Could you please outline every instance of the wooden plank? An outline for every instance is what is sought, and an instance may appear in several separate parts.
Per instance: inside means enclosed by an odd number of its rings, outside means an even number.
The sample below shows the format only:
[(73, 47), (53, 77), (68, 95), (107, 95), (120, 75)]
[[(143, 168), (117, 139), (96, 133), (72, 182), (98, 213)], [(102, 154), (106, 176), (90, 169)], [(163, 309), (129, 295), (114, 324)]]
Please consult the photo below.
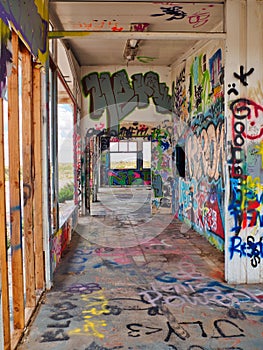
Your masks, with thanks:
[(2, 297), (2, 310), (3, 332), (3, 341), (5, 350), (10, 350), (11, 343), (10, 336), (10, 322), (9, 299), (8, 272), (8, 265), (7, 242), (6, 217), (6, 212), (5, 179), (5, 173), (4, 150), (4, 125), (3, 100), (4, 99), (0, 98), (0, 207), (2, 208), (0, 212), (0, 263), (2, 283), (2, 291), (1, 289)]
[(35, 269), (36, 289), (43, 289), (44, 287), (45, 274), (44, 270), (43, 239), (43, 212), (42, 208), (43, 204), (43, 195), (42, 190), (43, 186), (42, 173), (42, 136), (41, 91), (41, 73), (38, 68), (34, 67), (33, 70), (33, 122), (34, 144), (34, 184), (35, 182), (34, 191), (34, 222), (35, 244)]
[(18, 37), (13, 31), (12, 36), (13, 62), (12, 71), (8, 81), (8, 116), (9, 122), (8, 126), (9, 134), (9, 172), (10, 194), (10, 207), (11, 229), (12, 266), (13, 316), (15, 330), (24, 328), (25, 323), (24, 310), (24, 297), (23, 274), (22, 247), (22, 233), (21, 210), (20, 185), (20, 158), (19, 135), (19, 97), (18, 74)]
[(32, 108), (33, 110), (32, 101), (32, 61), (30, 53), (27, 49), (23, 49), (22, 54), (22, 129), (23, 165), (23, 182), (24, 204), (23, 216), (24, 224), (24, 242), (25, 264), (26, 299), (26, 307), (34, 307), (36, 303), (35, 288), (35, 272), (34, 249), (33, 211), (33, 196), (34, 190), (32, 172), (32, 160), (33, 156), (32, 153), (33, 149), (32, 144), (33, 141), (32, 136)]

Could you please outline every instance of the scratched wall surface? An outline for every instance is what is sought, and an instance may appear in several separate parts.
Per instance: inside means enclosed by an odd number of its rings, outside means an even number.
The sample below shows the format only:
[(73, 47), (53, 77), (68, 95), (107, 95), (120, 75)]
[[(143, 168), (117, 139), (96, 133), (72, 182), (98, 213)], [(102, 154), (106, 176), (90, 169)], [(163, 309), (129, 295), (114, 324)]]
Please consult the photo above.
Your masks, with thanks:
[[(187, 59), (185, 63), (177, 67), (173, 73), (173, 100), (174, 112), (173, 116), (174, 126), (174, 161), (173, 168), (175, 180), (174, 187), (174, 211), (177, 216), (206, 236), (209, 241), (222, 251), (224, 247), (224, 192), (225, 188), (224, 165), (225, 160), (224, 149), (224, 92), (223, 79), (224, 75), (223, 54), (223, 46), (219, 43), (205, 46)], [(185, 160), (185, 174), (179, 176), (178, 167), (181, 160), (176, 159), (178, 155), (175, 149), (179, 145), (184, 152)]]

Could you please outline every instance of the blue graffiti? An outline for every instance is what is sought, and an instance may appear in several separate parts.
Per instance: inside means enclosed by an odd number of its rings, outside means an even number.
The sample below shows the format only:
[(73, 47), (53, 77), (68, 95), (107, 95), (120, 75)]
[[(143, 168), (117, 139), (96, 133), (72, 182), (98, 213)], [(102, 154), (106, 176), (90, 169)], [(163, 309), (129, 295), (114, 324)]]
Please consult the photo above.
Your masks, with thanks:
[(155, 279), (159, 281), (159, 282), (168, 283), (173, 283), (177, 282), (177, 278), (170, 276), (170, 272), (164, 272), (160, 274), (155, 277)]
[(251, 263), (252, 267), (257, 267), (263, 257), (263, 236), (257, 241), (254, 240), (256, 239), (252, 236), (248, 236), (246, 242), (243, 241), (241, 237), (237, 236), (234, 236), (230, 238), (230, 244), (229, 248), (230, 256), (230, 260), (232, 260), (234, 256), (234, 255), (238, 254), (240, 258), (245, 257), (251, 258)]
[(163, 197), (163, 182), (161, 176), (162, 175), (157, 174), (153, 174), (152, 179), (152, 185), (154, 192), (154, 196), (157, 197)]

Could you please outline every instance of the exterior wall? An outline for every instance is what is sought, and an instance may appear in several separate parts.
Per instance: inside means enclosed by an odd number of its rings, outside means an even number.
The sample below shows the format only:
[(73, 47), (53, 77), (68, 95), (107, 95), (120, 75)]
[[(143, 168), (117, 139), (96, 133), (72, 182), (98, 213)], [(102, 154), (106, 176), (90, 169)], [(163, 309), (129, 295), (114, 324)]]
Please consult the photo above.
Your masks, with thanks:
[(248, 1), (241, 1), (233, 0), (227, 2), (227, 20), (226, 81), (226, 95), (227, 135), (227, 159), (228, 171), (226, 201), (226, 227), (225, 272), (227, 281), (233, 283), (251, 283), (263, 281), (263, 267), (262, 263), (263, 253), (263, 164), (263, 71), (262, 67), (263, 47), (263, 2), (254, 0)]
[[(224, 88), (223, 84), (224, 72), (224, 42), (213, 41), (187, 57), (186, 61), (175, 67), (172, 72), (174, 107), (173, 121), (174, 125), (174, 162), (173, 166), (174, 174), (174, 211), (177, 217), (202, 234), (220, 250), (224, 250), (224, 198), (225, 184), (224, 165), (225, 161), (224, 122)], [(180, 177), (180, 168), (185, 160), (185, 167)], [(181, 156), (178, 152), (178, 146), (181, 150)]]

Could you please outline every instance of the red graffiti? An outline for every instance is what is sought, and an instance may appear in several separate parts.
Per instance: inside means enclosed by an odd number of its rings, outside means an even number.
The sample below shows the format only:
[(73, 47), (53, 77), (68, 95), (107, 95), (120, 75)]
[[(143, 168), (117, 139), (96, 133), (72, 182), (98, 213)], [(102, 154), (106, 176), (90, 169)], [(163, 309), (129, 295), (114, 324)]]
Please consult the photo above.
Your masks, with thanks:
[(192, 15), (188, 16), (189, 22), (189, 24), (193, 24), (193, 28), (199, 27), (207, 23), (209, 19), (210, 15), (210, 13), (208, 12), (197, 12)]
[[(237, 99), (231, 104), (230, 109), (232, 110), (234, 118), (240, 120), (248, 119), (247, 130), (245, 128), (243, 124), (243, 129), (241, 130), (243, 137), (248, 139), (253, 140), (263, 137), (263, 107), (251, 100), (247, 99)], [(259, 122), (259, 118), (261, 118), (262, 122)], [(240, 125), (242, 122), (239, 122)]]

